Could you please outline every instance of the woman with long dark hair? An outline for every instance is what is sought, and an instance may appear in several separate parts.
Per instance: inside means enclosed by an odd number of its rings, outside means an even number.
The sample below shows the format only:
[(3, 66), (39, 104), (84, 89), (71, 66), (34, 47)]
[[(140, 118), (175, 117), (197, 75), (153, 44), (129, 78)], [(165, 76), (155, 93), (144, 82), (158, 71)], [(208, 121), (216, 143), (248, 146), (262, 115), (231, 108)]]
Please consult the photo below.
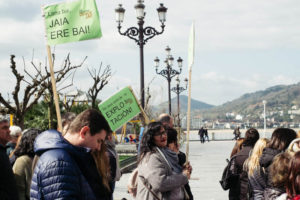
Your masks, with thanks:
[(141, 142), (139, 159), (138, 160), (137, 194), (136, 199), (151, 200), (163, 199), (166, 200), (184, 200), (184, 192), (183, 187), (188, 181), (191, 171), (189, 167), (182, 169), (182, 172), (174, 172), (173, 169), (177, 167), (168, 153), (167, 142), (167, 137), (166, 132), (161, 122), (153, 122), (148, 125), (145, 131)]
[(42, 132), (38, 129), (37, 129), (31, 128), (33, 129), (28, 129), (24, 131), (19, 142), (19, 143), (13, 153), (16, 158), (16, 160), (13, 166), (13, 172), (14, 172), (17, 185), (17, 188), (20, 200), (26, 200), (30, 198), (30, 186), (32, 175), (32, 164), (35, 153), (34, 152), (34, 144), (35, 138)]
[(268, 143), (266, 149), (265, 147), (259, 161), (260, 165), (260, 169), (255, 171), (253, 176), (254, 178), (252, 183), (251, 181), (251, 185), (253, 190), (254, 199), (256, 200), (265, 199), (264, 194), (265, 189), (268, 188), (272, 188), (272, 183), (270, 178), (269, 177), (269, 173), (270, 167), (273, 161), (273, 158), (280, 153), (285, 151), (288, 147), (291, 142), (295, 139), (297, 135), (295, 131), (291, 129), (287, 128), (278, 128), (273, 131), (270, 142)]

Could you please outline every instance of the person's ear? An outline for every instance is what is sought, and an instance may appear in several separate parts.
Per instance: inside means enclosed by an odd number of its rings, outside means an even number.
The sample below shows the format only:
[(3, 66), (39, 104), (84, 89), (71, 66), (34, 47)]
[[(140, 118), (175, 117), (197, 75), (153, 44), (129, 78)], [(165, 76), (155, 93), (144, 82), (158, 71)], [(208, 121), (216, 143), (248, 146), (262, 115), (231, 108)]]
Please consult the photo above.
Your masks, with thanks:
[(86, 134), (88, 134), (90, 130), (91, 129), (87, 126), (83, 126), (85, 127), (82, 127), (79, 133), (79, 134), (81, 138), (85, 138)]

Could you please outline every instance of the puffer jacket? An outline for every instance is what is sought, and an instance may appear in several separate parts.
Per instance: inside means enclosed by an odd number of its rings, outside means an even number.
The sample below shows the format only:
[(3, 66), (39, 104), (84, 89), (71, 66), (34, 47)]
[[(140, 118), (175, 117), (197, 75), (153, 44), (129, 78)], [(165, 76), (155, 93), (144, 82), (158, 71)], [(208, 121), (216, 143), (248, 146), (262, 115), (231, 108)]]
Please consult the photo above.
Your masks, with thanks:
[(55, 130), (48, 130), (39, 135), (36, 139), (34, 146), (35, 152), (39, 158), (35, 167), (32, 179), (30, 193), (30, 199), (34, 200), (37, 199), (49, 200), (56, 199), (66, 199), (70, 200), (74, 199), (89, 200), (94, 200), (98, 199), (103, 200), (109, 199), (109, 194), (102, 184), (102, 180), (97, 170), (96, 165), (88, 149), (87, 148), (79, 147), (72, 145), (62, 137), (60, 133)]

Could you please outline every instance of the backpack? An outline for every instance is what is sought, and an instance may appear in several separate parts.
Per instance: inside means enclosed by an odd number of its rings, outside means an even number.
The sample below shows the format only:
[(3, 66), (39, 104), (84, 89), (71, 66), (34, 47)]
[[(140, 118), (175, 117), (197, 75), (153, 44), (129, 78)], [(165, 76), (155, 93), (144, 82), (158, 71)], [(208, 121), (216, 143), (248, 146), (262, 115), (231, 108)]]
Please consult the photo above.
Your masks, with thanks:
[(227, 166), (224, 168), (221, 180), (219, 181), (223, 190), (227, 190), (233, 186), (234, 186), (237, 181), (238, 181), (239, 177), (239, 175), (235, 164), (236, 160), (235, 161), (236, 157), (237, 156), (233, 156), (230, 160), (226, 159), (227, 163)]
[(130, 175), (127, 186), (128, 192), (130, 194), (135, 198), (136, 197), (137, 189), (137, 180), (138, 172), (138, 168), (136, 168)]

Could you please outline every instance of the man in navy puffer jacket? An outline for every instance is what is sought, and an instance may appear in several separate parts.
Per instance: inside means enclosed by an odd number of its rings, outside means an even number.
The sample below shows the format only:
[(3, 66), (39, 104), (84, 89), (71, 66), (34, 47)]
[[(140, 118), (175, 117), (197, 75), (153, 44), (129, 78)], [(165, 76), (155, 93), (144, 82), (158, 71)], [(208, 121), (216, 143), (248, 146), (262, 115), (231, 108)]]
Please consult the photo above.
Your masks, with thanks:
[(104, 200), (109, 199), (109, 192), (102, 183), (102, 179), (97, 170), (96, 165), (92, 156), (90, 153), (91, 150), (100, 150), (101, 144), (104, 140), (107, 132), (110, 131), (109, 125), (103, 116), (98, 111), (91, 109), (89, 109), (78, 115), (71, 124), (66, 134), (63, 136), (55, 130), (49, 130), (44, 132), (37, 137), (34, 148), (36, 153), (39, 158), (36, 163), (32, 179), (30, 193), (31, 199), (41, 199), (45, 200), (62, 199), (73, 199)]

